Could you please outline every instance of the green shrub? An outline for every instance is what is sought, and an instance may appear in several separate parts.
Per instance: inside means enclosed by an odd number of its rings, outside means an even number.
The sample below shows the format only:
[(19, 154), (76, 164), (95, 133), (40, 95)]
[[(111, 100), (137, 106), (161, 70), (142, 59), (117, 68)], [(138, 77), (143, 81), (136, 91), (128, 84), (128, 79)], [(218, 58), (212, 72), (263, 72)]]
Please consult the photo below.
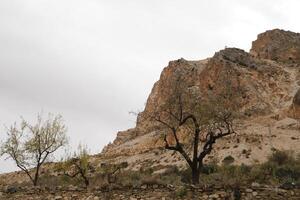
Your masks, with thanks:
[(250, 166), (246, 165), (243, 163), (242, 163), (240, 167), (240, 170), (242, 174), (249, 174), (250, 173), (252, 168)]
[(238, 171), (238, 166), (230, 165), (226, 166), (223, 166), (221, 172), (225, 175), (230, 176), (228, 177), (236, 176), (236, 174)]
[(218, 166), (215, 164), (206, 164), (208, 165), (204, 165), (202, 168), (200, 173), (210, 175), (208, 174), (216, 173), (218, 169)]
[(275, 176), (279, 179), (281, 180), (289, 178), (296, 181), (296, 180), (300, 179), (300, 167), (298, 166), (282, 166), (278, 168), (275, 171)]
[(233, 163), (235, 160), (230, 154), (229, 156), (227, 156), (223, 159), (222, 163), (225, 165), (229, 165)]
[(180, 187), (176, 192), (176, 196), (177, 196), (181, 198), (185, 197), (187, 195), (187, 191), (186, 187)]
[(143, 178), (141, 173), (137, 171), (128, 171), (124, 172), (118, 176), (118, 183), (119, 181), (122, 185), (127, 186), (136, 187), (141, 185), (142, 184), (142, 180)]
[(294, 160), (294, 159), (291, 154), (291, 153), (284, 151), (278, 151), (278, 150), (274, 152), (269, 158), (268, 162), (272, 162), (278, 165), (282, 165), (289, 162)]
[(180, 172), (181, 181), (184, 183), (191, 183), (192, 177), (192, 170), (189, 168), (182, 170)]

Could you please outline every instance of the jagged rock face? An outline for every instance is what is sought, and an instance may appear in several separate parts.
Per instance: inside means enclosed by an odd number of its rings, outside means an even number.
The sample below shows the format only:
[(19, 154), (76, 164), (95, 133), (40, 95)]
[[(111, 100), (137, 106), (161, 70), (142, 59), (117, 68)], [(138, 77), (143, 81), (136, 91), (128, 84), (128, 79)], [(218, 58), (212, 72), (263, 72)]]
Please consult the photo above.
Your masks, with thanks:
[[(277, 84), (283, 82), (289, 82), (289, 75), (284, 70), (274, 63), (262, 61), (239, 49), (231, 48), (220, 51), (214, 55), (201, 75), (201, 80), (200, 85), (203, 91), (207, 88), (211, 88), (211, 92), (217, 93), (221, 90), (224, 90), (226, 80), (231, 80), (235, 85), (239, 85), (241, 89), (243, 99), (241, 99), (243, 107), (240, 108), (246, 116), (254, 116), (266, 114), (273, 112), (274, 109), (281, 106), (280, 103), (284, 98), (290, 98), (283, 94), (285, 90), (288, 90), (288, 84)], [(268, 102), (264, 100), (268, 98)]]
[(251, 52), (254, 55), (260, 58), (268, 59), (288, 63), (300, 63), (300, 34), (282, 30), (276, 29), (258, 35), (257, 40), (253, 42)]
[[(156, 82), (150, 94), (144, 111), (139, 114), (136, 128), (127, 131), (119, 132), (114, 144), (118, 145), (139, 135), (143, 135), (155, 130), (159, 129), (159, 124), (149, 120), (142, 120), (144, 116), (156, 109), (160, 105), (168, 101), (173, 91), (173, 87), (176, 85), (177, 77), (181, 77), (187, 90), (192, 88), (204, 98), (211, 93), (221, 93), (224, 89), (225, 82), (229, 80), (236, 86), (240, 85), (243, 98), (241, 99), (243, 107), (239, 108), (243, 111), (245, 117), (271, 113), (276, 107), (280, 106), (280, 102), (291, 97), (282, 94), (289, 89), (287, 84), (278, 84), (278, 82), (289, 82), (289, 76), (284, 70), (274, 63), (260, 60), (254, 57), (248, 53), (242, 50), (234, 48), (228, 48), (216, 53), (212, 58), (201, 61), (189, 61), (182, 59), (171, 61), (167, 67), (163, 71), (158, 82)], [(269, 101), (264, 101), (264, 99), (269, 99)]]
[[(160, 80), (156, 83), (149, 97), (144, 111), (141, 115), (151, 112), (156, 107), (166, 102), (171, 95), (172, 90), (171, 88), (175, 85), (176, 80), (174, 77), (180, 76), (188, 88), (192, 88), (195, 90), (205, 98), (211, 93), (219, 93), (223, 91), (225, 82), (230, 80), (237, 88), (238, 84), (242, 90), (243, 99), (242, 99), (244, 107), (240, 108), (245, 111), (247, 115), (270, 112), (282, 98), (286, 97), (280, 93), (289, 88), (276, 85), (277, 82), (285, 81), (289, 82), (289, 75), (277, 65), (275, 63), (263, 61), (256, 58), (242, 50), (234, 48), (227, 48), (215, 54), (212, 58), (203, 61), (193, 62), (182, 59), (170, 62), (168, 67), (163, 70)], [(263, 99), (271, 97), (271, 102), (266, 103)], [(143, 123), (138, 120), (138, 127)]]
[[(216, 53), (213, 57), (198, 61), (189, 61), (182, 59), (169, 62), (168, 66), (163, 69), (159, 80), (155, 84), (148, 98), (144, 111), (138, 115), (136, 127), (119, 133), (115, 141), (103, 150), (103, 156), (112, 159), (117, 157), (120, 161), (126, 159), (132, 167), (137, 169), (137, 159), (141, 163), (151, 160), (163, 159), (169, 156), (172, 152), (162, 150), (164, 144), (161, 136), (165, 129), (159, 123), (143, 118), (169, 100), (173, 92), (179, 76), (186, 90), (193, 90), (203, 98), (207, 98), (211, 94), (224, 93), (226, 81), (230, 81), (234, 87), (241, 87), (240, 112), (242, 113), (240, 134), (242, 138), (237, 141), (243, 141), (233, 150), (229, 145), (235, 141), (225, 139), (216, 145), (215, 155), (220, 160), (230, 153), (238, 159), (237, 163), (253, 163), (263, 161), (272, 148), (287, 149), (294, 145), (299, 146), (296, 150), (300, 152), (299, 140), (288, 141), (292, 134), (297, 134), (295, 129), (287, 130), (287, 127), (294, 127), (295, 120), (287, 117), (295, 117), (290, 114), (292, 109), (300, 107), (300, 93), (294, 97), (299, 88), (298, 81), (300, 72), (297, 64), (290, 64), (296, 62), (300, 63), (300, 51), (299, 34), (276, 29), (259, 35), (257, 40), (253, 42), (251, 53), (235, 48), (227, 48)], [(252, 149), (253, 159), (245, 158), (241, 152), (246, 149)], [(179, 156), (171, 162), (179, 164), (185, 163)], [(269, 138), (270, 133), (279, 135), (272, 142)], [(283, 128), (289, 135), (282, 134)]]

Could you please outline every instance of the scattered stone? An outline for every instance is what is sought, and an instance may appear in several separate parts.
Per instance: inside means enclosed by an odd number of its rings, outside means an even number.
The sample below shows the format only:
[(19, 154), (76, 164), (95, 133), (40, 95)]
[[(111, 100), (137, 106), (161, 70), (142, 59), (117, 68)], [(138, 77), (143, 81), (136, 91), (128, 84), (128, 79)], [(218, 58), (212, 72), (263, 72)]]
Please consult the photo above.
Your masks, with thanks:
[(155, 183), (153, 186), (153, 189), (157, 189), (158, 187), (157, 183), (156, 185)]
[(253, 182), (251, 185), (252, 188), (256, 188), (260, 187), (260, 184), (256, 182)]
[(252, 193), (253, 196), (257, 196), (259, 194), (255, 191), (253, 192)]
[(281, 189), (290, 190), (295, 188), (295, 183), (293, 182), (287, 182), (283, 183), (280, 187)]
[(15, 187), (8, 187), (6, 191), (8, 193), (13, 194), (11, 193), (16, 193), (17, 192), (17, 188)]
[(249, 193), (253, 192), (253, 190), (249, 188), (248, 189), (247, 187), (246, 192)]
[(64, 198), (61, 196), (55, 196), (54, 200), (62, 200)]
[(142, 184), (141, 189), (147, 189), (147, 185), (143, 185)]
[(219, 197), (219, 195), (217, 194), (216, 194), (209, 195), (209, 198), (214, 199), (218, 199)]

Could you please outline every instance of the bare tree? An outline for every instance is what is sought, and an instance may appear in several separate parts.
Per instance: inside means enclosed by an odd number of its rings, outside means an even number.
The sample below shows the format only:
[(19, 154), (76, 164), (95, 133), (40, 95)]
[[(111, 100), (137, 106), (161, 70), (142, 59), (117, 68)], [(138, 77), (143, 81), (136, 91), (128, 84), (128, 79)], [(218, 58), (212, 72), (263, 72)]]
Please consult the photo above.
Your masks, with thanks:
[(7, 138), (5, 142), (1, 145), (0, 154), (1, 155), (7, 154), (9, 158), (13, 159), (18, 167), (27, 174), (30, 179), (35, 186), (38, 184), (39, 174), (41, 167), (49, 158), (49, 156), (59, 149), (61, 147), (67, 144), (68, 141), (66, 135), (66, 128), (60, 115), (54, 116), (51, 114), (49, 114), (47, 119), (43, 120), (41, 114), (38, 114), (37, 121), (35, 124), (31, 124), (23, 118), (20, 127), (15, 123), (7, 129)]
[(88, 187), (90, 183), (88, 175), (89, 171), (92, 169), (89, 159), (88, 151), (86, 146), (79, 145), (77, 153), (76, 151), (72, 157), (68, 156), (66, 160), (62, 162), (60, 168), (64, 171), (64, 175), (65, 175), (72, 178), (78, 177), (78, 176), (83, 180), (86, 187), (87, 188)]
[[(235, 133), (233, 125), (235, 117), (236, 111), (239, 105), (238, 93), (238, 87), (233, 87), (230, 81), (225, 82), (224, 90), (220, 92), (214, 91), (205, 98), (201, 98), (201, 95), (191, 88), (187, 87), (182, 80), (177, 80), (178, 82), (172, 94), (165, 103), (164, 105), (158, 105), (156, 110), (150, 114), (150, 118), (167, 128), (163, 138), (166, 149), (175, 151), (180, 153), (186, 161), (192, 172), (192, 184), (199, 184), (200, 172), (203, 166), (203, 162), (205, 157), (212, 152), (213, 146), (217, 140)], [(183, 137), (179, 137), (183, 135), (188, 136), (188, 142), (181, 141)], [(145, 117), (149, 119), (149, 115)]]
[(116, 175), (121, 172), (121, 170), (126, 168), (128, 167), (128, 163), (126, 162), (122, 162), (120, 163), (114, 164), (110, 164), (102, 163), (101, 166), (100, 170), (103, 176), (102, 177), (106, 179), (108, 184), (110, 184), (116, 182), (117, 178), (117, 176)]

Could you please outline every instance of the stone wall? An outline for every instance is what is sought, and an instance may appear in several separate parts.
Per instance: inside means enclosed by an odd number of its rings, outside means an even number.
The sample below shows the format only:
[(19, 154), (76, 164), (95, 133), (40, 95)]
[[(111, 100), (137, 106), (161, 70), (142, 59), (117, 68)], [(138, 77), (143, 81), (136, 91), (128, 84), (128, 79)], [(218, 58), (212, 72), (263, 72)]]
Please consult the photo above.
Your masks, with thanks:
[(233, 188), (215, 187), (217, 186), (212, 187), (198, 188), (190, 186), (185, 186), (175, 187), (171, 185), (166, 186), (162, 185), (143, 185), (137, 188), (122, 188), (118, 187), (110, 188), (101, 188), (90, 190), (85, 190), (81, 188), (70, 186), (67, 188), (62, 188), (58, 187), (54, 189), (35, 187), (37, 188), (8, 188), (4, 191), (0, 192), (0, 199), (17, 200), (21, 199), (24, 200), (77, 200), (81, 199), (86, 200), (107, 200), (111, 199), (116, 200), (171, 200), (180, 199), (193, 200), (197, 199), (202, 200), (235, 200), (233, 199), (250, 200), (256, 199), (265, 200), (298, 200), (300, 197), (300, 188), (294, 188), (284, 189), (272, 186), (264, 185), (254, 183), (248, 187)]

